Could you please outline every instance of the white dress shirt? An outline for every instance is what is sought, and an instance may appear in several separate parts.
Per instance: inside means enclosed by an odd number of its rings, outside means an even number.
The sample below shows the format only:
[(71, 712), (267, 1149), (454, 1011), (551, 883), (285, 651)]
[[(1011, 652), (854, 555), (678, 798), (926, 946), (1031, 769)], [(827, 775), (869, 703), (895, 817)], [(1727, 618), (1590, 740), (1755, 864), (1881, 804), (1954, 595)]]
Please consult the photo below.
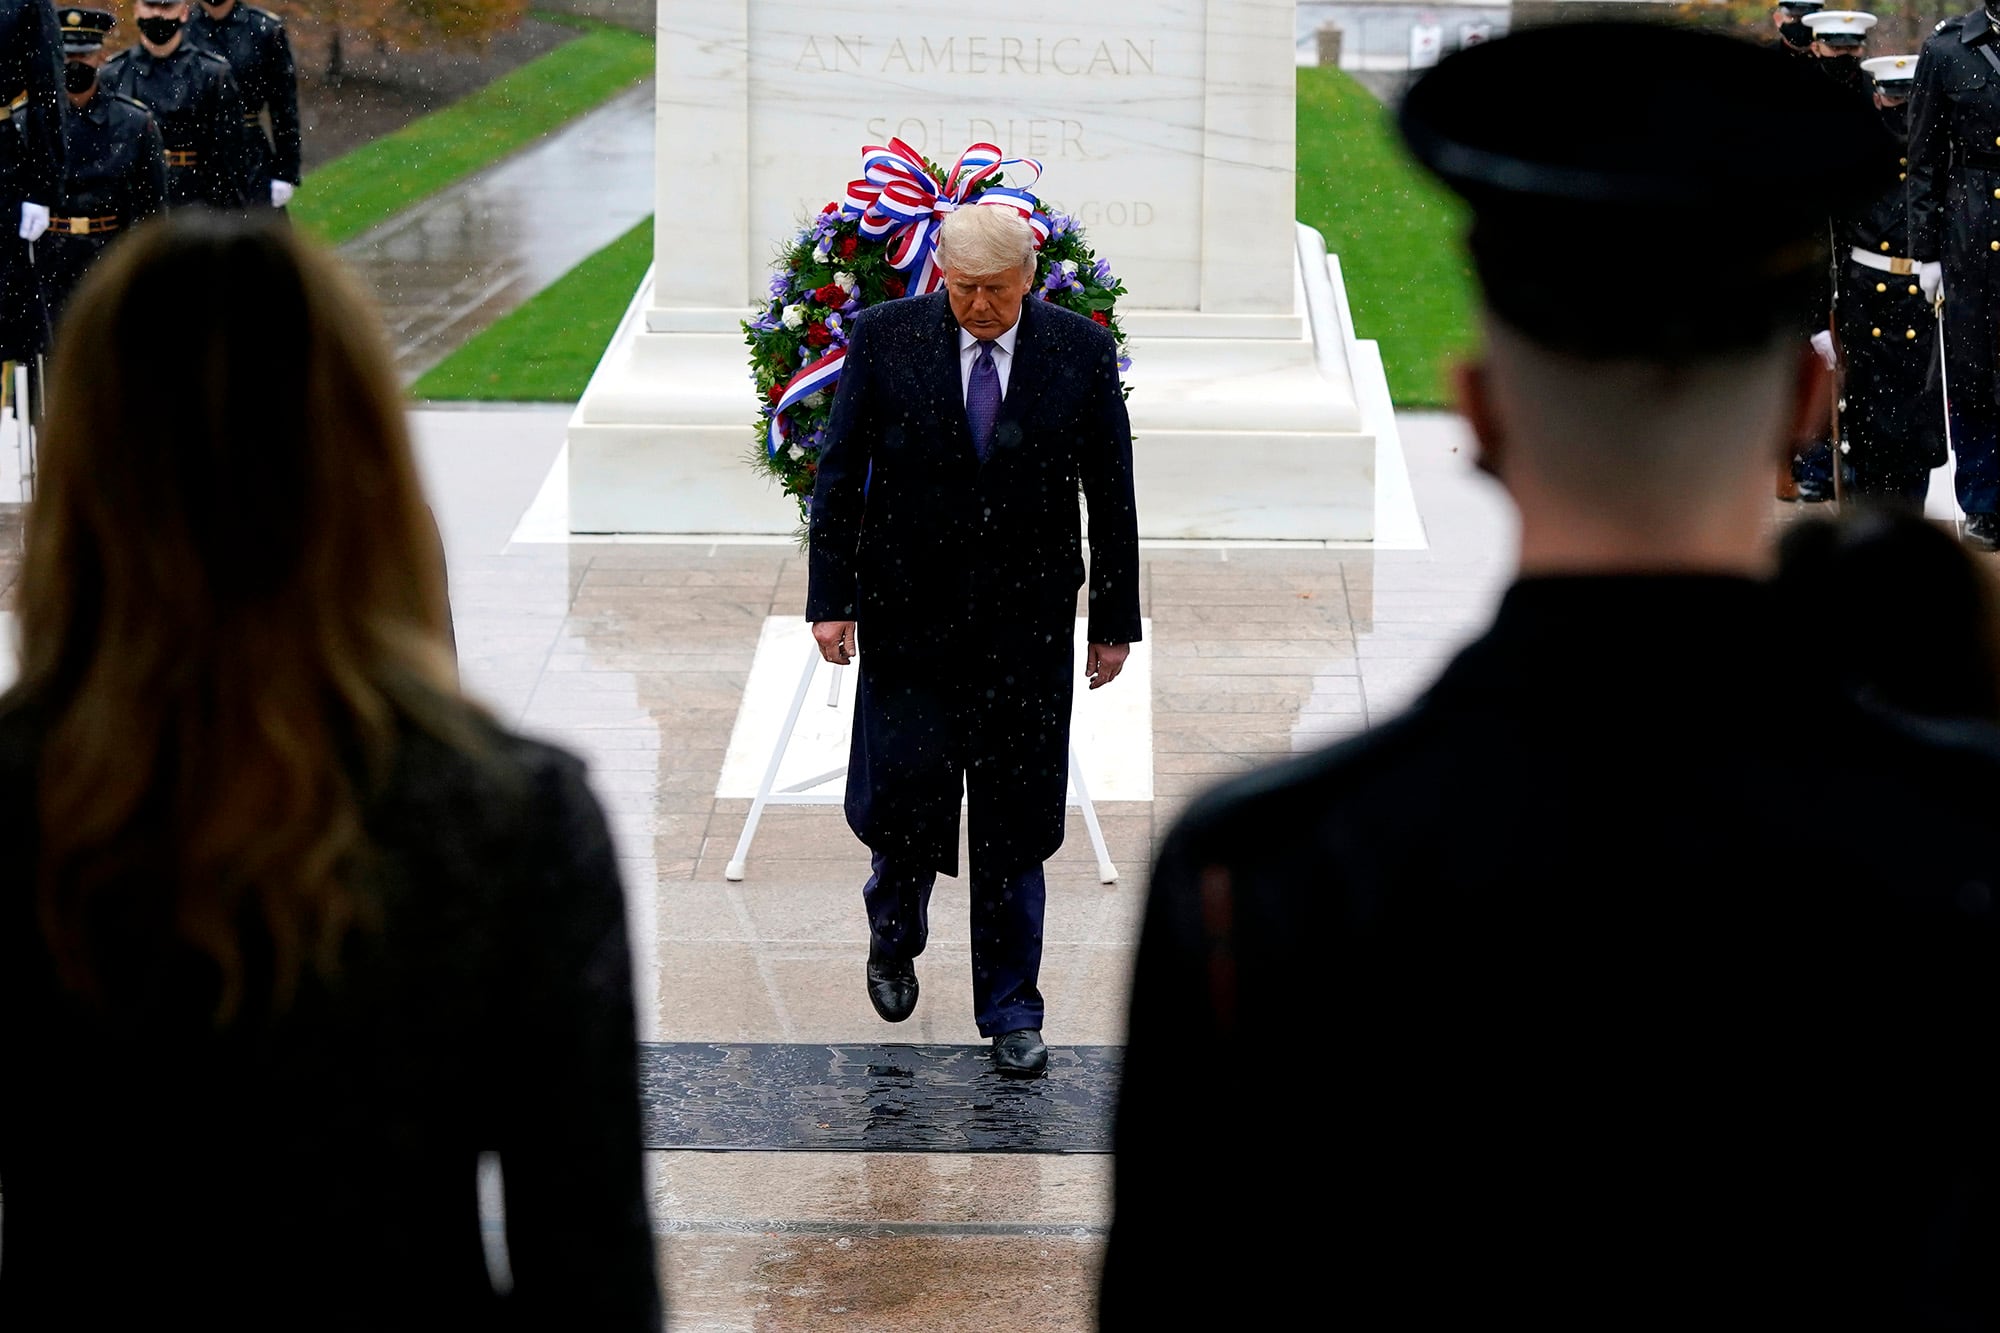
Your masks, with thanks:
[[(993, 359), (998, 378), (1001, 396), (1003, 402), (1008, 388), (1015, 343), (1021, 326), (1018, 318), (1013, 326), (993, 340)], [(968, 397), (973, 365), (977, 356), (979, 339), (968, 331), (961, 329), (961, 345), (960, 360), (962, 400)]]

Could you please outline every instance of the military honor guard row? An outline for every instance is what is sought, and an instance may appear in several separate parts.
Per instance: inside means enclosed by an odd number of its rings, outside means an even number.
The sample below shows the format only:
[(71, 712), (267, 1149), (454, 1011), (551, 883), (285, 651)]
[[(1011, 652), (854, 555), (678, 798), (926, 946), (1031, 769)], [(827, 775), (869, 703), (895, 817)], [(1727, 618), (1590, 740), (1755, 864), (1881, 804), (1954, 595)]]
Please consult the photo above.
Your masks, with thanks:
[(1869, 207), (1830, 219), (1833, 272), (1808, 336), (1841, 377), (1834, 415), (1821, 439), (1800, 450), (1780, 485), (1781, 499), (1829, 500), (1845, 490), (1862, 497), (1923, 504), (1932, 469), (1950, 460), (1966, 541), (1984, 550), (2000, 549), (2000, 327), (2000, 64), (1994, 12), (1984, 8), (1938, 24), (1919, 52), (1867, 56), (1873, 14), (1825, 8), (1820, 0), (1784, 0), (1774, 9), (1775, 48), (1815, 64), (1828, 78), (1870, 102), (1884, 130), (1899, 144), (1899, 175)]
[(23, 200), (18, 225), (0, 248), (0, 361), (30, 361), (47, 349), (50, 326), (87, 268), (118, 235), (164, 210), (199, 204), (224, 209), (284, 208), (300, 177), (300, 136), (293, 60), (282, 20), (241, 0), (136, 2), (137, 41), (114, 56), (106, 51), (117, 17), (105, 8), (52, 7), (49, 0), (0, 0), (0, 119), (15, 121), (16, 133), (0, 133), (0, 177), (5, 177), (5, 197)]

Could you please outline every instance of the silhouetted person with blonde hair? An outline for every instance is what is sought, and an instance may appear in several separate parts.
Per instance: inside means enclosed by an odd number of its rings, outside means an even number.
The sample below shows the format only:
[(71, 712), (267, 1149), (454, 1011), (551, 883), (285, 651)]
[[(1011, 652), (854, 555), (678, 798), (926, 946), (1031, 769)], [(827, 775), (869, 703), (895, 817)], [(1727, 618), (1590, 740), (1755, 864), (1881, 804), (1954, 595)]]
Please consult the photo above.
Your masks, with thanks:
[[(194, 210), (137, 230), (88, 274), (67, 314), (20, 581), (21, 678), (0, 706), (0, 984), (0, 1328), (658, 1329), (661, 1313), (642, 1181), (632, 986), (622, 896), (604, 819), (574, 758), (507, 732), (456, 692), (441, 569), (380, 324), (332, 260), (284, 228)], [(504, 1170), (511, 1290), (488, 1279), (474, 1176), (488, 1151)]]

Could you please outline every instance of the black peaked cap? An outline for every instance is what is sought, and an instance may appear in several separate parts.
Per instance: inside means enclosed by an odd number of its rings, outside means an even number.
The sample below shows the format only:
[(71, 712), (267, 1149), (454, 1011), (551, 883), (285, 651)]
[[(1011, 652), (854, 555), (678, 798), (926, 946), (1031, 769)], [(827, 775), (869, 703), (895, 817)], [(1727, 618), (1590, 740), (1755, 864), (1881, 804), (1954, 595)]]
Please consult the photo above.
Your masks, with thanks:
[(70, 51), (83, 51), (94, 50), (103, 45), (106, 37), (116, 24), (115, 14), (106, 10), (78, 7), (60, 7), (56, 12), (63, 47)]
[[(1813, 308), (1815, 286), (1825, 282), (1829, 218), (1864, 208), (1896, 181), (1898, 150), (1869, 101), (1806, 63), (1738, 38), (1682, 25), (1648, 22), (1582, 22), (1525, 29), (1447, 57), (1412, 86), (1398, 111), (1399, 130), (1415, 158), (1467, 202), (1473, 215), (1469, 246), (1489, 308), (1530, 337), (1558, 349), (1603, 356), (1696, 356), (1760, 343)], [(1786, 127), (1804, 124), (1813, 132), (1774, 140)]]

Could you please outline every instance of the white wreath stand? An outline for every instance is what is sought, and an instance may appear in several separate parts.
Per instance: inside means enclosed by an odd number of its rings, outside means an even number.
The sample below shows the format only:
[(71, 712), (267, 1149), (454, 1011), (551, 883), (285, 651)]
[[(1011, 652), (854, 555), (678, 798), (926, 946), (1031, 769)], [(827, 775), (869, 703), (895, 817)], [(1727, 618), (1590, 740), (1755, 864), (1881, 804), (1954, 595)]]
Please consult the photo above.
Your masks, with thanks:
[[(777, 790), (773, 789), (815, 674), (823, 661), (816, 643), (809, 647), (806, 661), (788, 712), (732, 857), (725, 868), (725, 878), (733, 883), (745, 879), (746, 860), (765, 807), (772, 805), (826, 805), (843, 803), (843, 794), (815, 791), (846, 774), (844, 766)], [(1080, 806), (1095, 854), (1101, 884), (1114, 884), (1118, 875), (1109, 855), (1093, 803), (1072, 745), (1069, 752), (1069, 777), (1073, 803)], [(833, 664), (826, 707), (838, 708), (841, 695), (841, 666)]]

